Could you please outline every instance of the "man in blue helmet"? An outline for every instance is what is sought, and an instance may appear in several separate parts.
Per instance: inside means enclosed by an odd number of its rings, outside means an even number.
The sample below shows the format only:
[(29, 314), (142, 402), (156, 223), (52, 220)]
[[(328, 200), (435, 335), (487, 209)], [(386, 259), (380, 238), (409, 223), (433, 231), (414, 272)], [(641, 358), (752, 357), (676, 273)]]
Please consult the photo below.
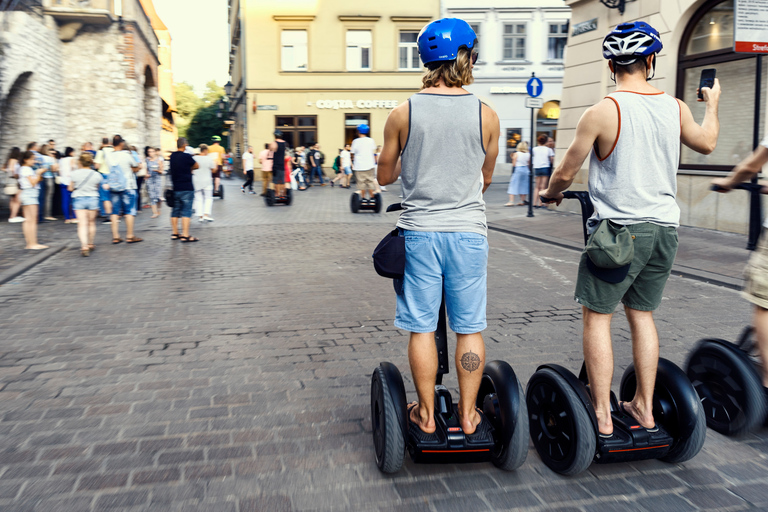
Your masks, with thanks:
[(656, 57), (663, 47), (658, 32), (644, 21), (620, 24), (604, 38), (603, 55), (616, 82), (616, 91), (585, 111), (577, 126), (575, 137), (541, 197), (559, 204), (587, 157), (592, 153), (589, 170), (589, 194), (596, 211), (586, 224), (591, 235), (579, 265), (575, 299), (583, 308), (583, 341), (584, 355), (600, 436), (608, 438), (614, 434), (610, 411), (610, 390), (614, 368), (610, 330), (612, 314), (619, 302), (623, 303), (631, 331), (634, 360), (638, 382), (636, 394), (631, 402), (620, 403), (620, 407), (651, 433), (657, 428), (652, 412), (652, 402), (659, 354), (658, 336), (652, 314), (661, 304), (664, 288), (672, 267), (678, 244), (676, 229), (679, 224), (680, 211), (675, 199), (677, 190), (676, 179), (681, 143), (698, 152), (708, 155), (715, 149), (719, 132), (718, 109), (720, 87), (718, 82), (702, 90), (706, 111), (702, 125), (696, 123), (687, 104), (648, 84), (655, 70)]
[(434, 405), (434, 386), (438, 363), (434, 338), (441, 300), (444, 292), (450, 328), (457, 333), (456, 365), (460, 391), (459, 420), (465, 434), (486, 439), (490, 434), (488, 420), (474, 407), (486, 360), (482, 331), (486, 328), (487, 228), (483, 193), (490, 184), (499, 148), (499, 120), (495, 112), (462, 87), (473, 83), (472, 68), (477, 59), (476, 34), (464, 20), (449, 18), (430, 23), (419, 34), (417, 42), (421, 59), (427, 69), (422, 79), (423, 89), (391, 112), (385, 125), (384, 144), (379, 157), (378, 178), (381, 185), (392, 184), (401, 176), (404, 210), (397, 224), (406, 242), (406, 267), (402, 282), (398, 284), (395, 326), (411, 332), (408, 353), (419, 402), (409, 404), (409, 429), (417, 428), (428, 435), (435, 432)]
[(359, 137), (352, 141), (350, 152), (352, 157), (352, 168), (356, 181), (359, 195), (360, 193), (363, 199), (366, 199), (366, 191), (369, 199), (373, 199), (376, 189), (376, 184), (374, 176), (374, 169), (376, 165), (376, 144), (373, 139), (369, 136), (370, 128), (367, 124), (360, 124), (357, 129)]

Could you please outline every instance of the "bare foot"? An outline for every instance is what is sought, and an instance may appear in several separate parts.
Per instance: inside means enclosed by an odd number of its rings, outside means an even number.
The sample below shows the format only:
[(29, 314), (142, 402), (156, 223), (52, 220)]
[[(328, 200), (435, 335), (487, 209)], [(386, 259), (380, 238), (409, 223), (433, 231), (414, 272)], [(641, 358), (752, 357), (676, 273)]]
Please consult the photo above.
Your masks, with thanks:
[(25, 247), (25, 249), (30, 250), (41, 250), (49, 248), (49, 246), (39, 244), (35, 244), (35, 245)]
[(407, 405), (408, 408), (410, 421), (417, 425), (422, 431), (428, 434), (436, 432), (436, 424), (433, 416), (427, 416), (425, 420), (426, 412), (422, 413), (421, 408), (417, 402), (413, 402)]
[(613, 432), (613, 426), (611, 417), (610, 412), (602, 412), (597, 410), (595, 411), (598, 424), (598, 433), (603, 436), (611, 436)]
[(619, 405), (620, 409), (625, 413), (631, 416), (642, 426), (647, 429), (653, 429), (656, 425), (652, 414), (643, 414), (634, 402), (620, 402)]
[(467, 417), (463, 415), (461, 411), (459, 411), (459, 422), (464, 434), (468, 435), (474, 433), (478, 425), (481, 423), (482, 419), (476, 408), (473, 408), (469, 416)]

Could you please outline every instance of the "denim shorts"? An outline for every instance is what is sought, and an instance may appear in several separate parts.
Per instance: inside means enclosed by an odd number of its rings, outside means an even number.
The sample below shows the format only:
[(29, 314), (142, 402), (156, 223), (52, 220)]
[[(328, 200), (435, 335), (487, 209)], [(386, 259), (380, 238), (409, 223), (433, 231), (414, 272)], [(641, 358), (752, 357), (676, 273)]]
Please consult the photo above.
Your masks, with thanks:
[(72, 198), (72, 205), (73, 210), (99, 210), (99, 197), (93, 196), (83, 196), (79, 197)]
[(102, 176), (102, 184), (99, 188), (99, 197), (100, 201), (104, 202), (105, 201), (111, 201), (111, 193), (108, 189), (104, 189), (104, 184), (107, 184), (107, 180), (106, 176)]
[(22, 206), (39, 205), (40, 190), (36, 189), (23, 189), (21, 193), (21, 200)]
[(417, 333), (435, 332), (437, 325), (441, 298), (444, 290), (449, 326), (455, 332), (461, 334), (473, 334), (486, 329), (487, 277), (488, 245), (486, 237), (480, 234), (464, 232), (425, 232), (404, 230), (406, 249), (406, 265), (403, 280), (396, 280), (397, 302), (395, 327)]
[(137, 196), (137, 190), (128, 189), (121, 192), (110, 192), (110, 196), (113, 210), (112, 215), (125, 215), (136, 216), (137, 212), (137, 206), (136, 202)]
[(534, 176), (539, 177), (549, 177), (552, 175), (552, 171), (551, 167), (542, 167), (540, 168), (535, 168), (534, 171)]
[(344, 174), (346, 175), (350, 175), (352, 174), (352, 170), (350, 166), (345, 166), (343, 169)]
[(189, 218), (192, 216), (192, 212), (194, 199), (194, 191), (174, 191), (174, 204), (171, 215), (172, 218), (178, 218), (182, 217)]

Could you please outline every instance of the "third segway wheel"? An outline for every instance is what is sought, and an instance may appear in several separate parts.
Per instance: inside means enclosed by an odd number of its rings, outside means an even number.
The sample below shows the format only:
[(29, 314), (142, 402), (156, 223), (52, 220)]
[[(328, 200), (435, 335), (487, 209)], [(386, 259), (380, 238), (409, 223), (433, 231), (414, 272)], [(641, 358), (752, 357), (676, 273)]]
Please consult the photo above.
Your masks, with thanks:
[(380, 193), (376, 193), (374, 196), (374, 212), (376, 213), (380, 213), (382, 206), (383, 203), (382, 198)]
[(496, 446), (492, 455), (492, 462), (498, 467), (506, 471), (511, 471), (521, 466), (527, 457), (529, 429), (528, 422), (528, 413), (523, 390), (521, 385), (510, 365), (503, 361), (491, 361), (485, 367), (476, 404), (483, 412), (494, 427), (494, 438)]
[(286, 199), (285, 204), (288, 206), (290, 206), (292, 202), (292, 192), (291, 188), (286, 188), (285, 195), (286, 193)]
[(582, 472), (589, 467), (594, 457), (596, 448), (596, 433), (587, 411), (575, 392), (564, 378), (552, 369), (542, 368), (531, 377), (527, 386), (526, 399), (530, 422), (530, 436), (543, 462), (552, 470), (563, 475), (574, 475)]
[[(696, 391), (682, 370), (671, 361), (659, 357), (653, 400), (653, 419), (664, 428), (675, 440), (670, 452), (660, 460), (673, 463), (683, 462), (691, 459), (701, 450), (706, 438), (706, 422), (703, 409)], [(634, 398), (637, 382), (634, 364), (629, 364), (622, 377), (619, 396), (621, 401), (630, 401)]]
[(756, 372), (752, 369), (750, 362), (735, 352), (740, 349), (724, 347), (723, 342), (705, 339), (701, 341), (691, 353), (686, 364), (686, 374), (699, 396), (705, 414), (707, 426), (720, 433), (729, 436), (739, 436), (755, 430), (762, 424), (766, 416), (766, 402), (761, 382)]
[(265, 198), (265, 202), (267, 206), (271, 207), (275, 205), (275, 191), (272, 189), (268, 189)]
[(223, 200), (224, 198), (224, 188), (222, 183), (221, 185), (220, 183), (218, 191), (220, 193), (218, 194), (220, 199)]
[[(375, 369), (372, 376), (371, 387), (371, 415), (372, 431), (377, 465), (383, 473), (395, 473), (401, 469), (405, 454), (405, 436), (400, 418), (405, 418), (406, 410), (404, 386), (399, 372), (394, 365), (383, 363)], [(402, 396), (402, 403), (396, 403), (393, 394)], [(383, 365), (388, 365), (388, 369), (393, 371), (386, 371)]]
[(353, 193), (351, 199), (351, 204), (350, 202), (352, 214), (353, 213), (358, 213), (359, 210), (361, 205), (362, 201), (361, 195), (357, 193)]

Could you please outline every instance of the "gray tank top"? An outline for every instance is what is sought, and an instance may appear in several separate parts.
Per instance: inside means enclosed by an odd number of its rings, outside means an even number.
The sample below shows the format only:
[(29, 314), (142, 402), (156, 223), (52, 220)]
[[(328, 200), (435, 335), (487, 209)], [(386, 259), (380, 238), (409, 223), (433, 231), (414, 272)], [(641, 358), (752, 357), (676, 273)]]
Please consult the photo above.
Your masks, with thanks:
[(443, 232), (471, 232), (487, 236), (485, 205), (482, 193), (483, 183), (482, 168), (485, 158), (482, 134), (481, 102), (473, 94), (459, 95), (439, 95), (419, 93), (409, 99), (409, 129), (407, 141), (401, 156), (401, 174), (404, 210), (396, 226), (407, 230)]
[(596, 211), (587, 224), (590, 233), (595, 229), (600, 220), (609, 219), (623, 225), (648, 222), (664, 226), (679, 227), (680, 210), (676, 200), (677, 181), (676, 176), (680, 159), (681, 115), (680, 105), (675, 98), (663, 93), (649, 95), (627, 92), (614, 92), (607, 97), (615, 102), (619, 110), (619, 134), (614, 147), (610, 154), (603, 156), (593, 152), (589, 170), (589, 193)]

